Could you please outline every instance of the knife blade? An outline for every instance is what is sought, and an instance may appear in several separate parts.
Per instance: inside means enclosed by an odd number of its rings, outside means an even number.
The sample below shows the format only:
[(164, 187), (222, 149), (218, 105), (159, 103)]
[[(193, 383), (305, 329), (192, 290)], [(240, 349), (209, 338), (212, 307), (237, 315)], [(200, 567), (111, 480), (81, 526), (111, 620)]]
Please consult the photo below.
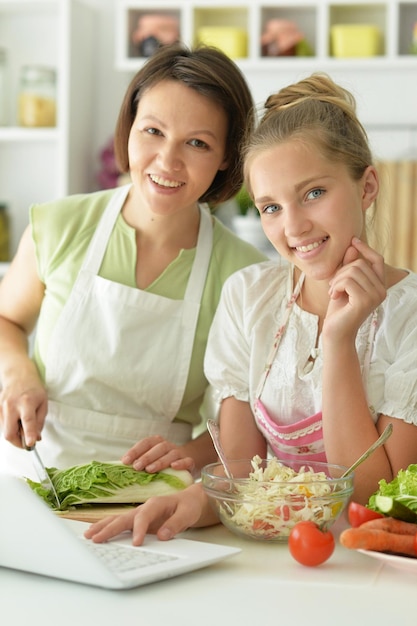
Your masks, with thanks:
[(51, 492), (54, 498), (56, 505), (59, 510), (60, 506), (60, 502), (55, 488), (51, 479), (37, 450), (35, 445), (31, 446), (27, 446), (25, 438), (23, 428), (20, 429), (21, 435), (21, 439), (23, 448), (28, 451), (32, 453), (32, 460), (36, 473), (41, 484), (45, 489)]

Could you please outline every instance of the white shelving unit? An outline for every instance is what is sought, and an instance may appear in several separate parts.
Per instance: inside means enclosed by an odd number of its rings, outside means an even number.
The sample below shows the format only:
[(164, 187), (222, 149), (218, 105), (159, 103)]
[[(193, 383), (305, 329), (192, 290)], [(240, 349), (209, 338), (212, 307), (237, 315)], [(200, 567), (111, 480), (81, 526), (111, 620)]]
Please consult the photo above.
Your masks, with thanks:
[[(182, 0), (154, 0), (150, 2), (135, 0), (116, 0), (117, 24), (117, 40), (116, 63), (120, 70), (135, 70), (141, 62), (131, 42), (131, 35), (139, 17), (145, 14), (171, 14), (179, 19), (181, 39), (188, 44), (196, 43), (198, 29), (202, 26), (231, 26), (244, 29), (248, 36), (248, 47), (246, 56), (236, 60), (243, 69), (265, 70), (300, 65), (333, 67), (344, 64), (373, 67), (411, 63), (415, 67), (417, 63), (417, 57), (410, 54), (413, 27), (417, 20), (417, 0), (355, 0), (351, 2), (344, 0), (289, 0), (279, 3), (274, 0)], [(337, 59), (333, 57), (330, 36), (331, 25), (340, 24), (375, 24), (382, 34), (382, 44), (380, 52), (377, 56), (365, 59)], [(314, 53), (311, 57), (289, 57), (271, 58), (262, 56), (260, 41), (261, 34), (267, 21), (274, 18), (295, 21), (304, 34)]]
[[(359, 117), (367, 129), (376, 155), (382, 158), (401, 158), (410, 154), (417, 159), (417, 56), (410, 53), (414, 25), (417, 21), (417, 0), (290, 0), (277, 2), (273, 0), (151, 0), (115, 0), (115, 63), (118, 70), (134, 73), (145, 60), (137, 56), (130, 39), (140, 15), (152, 13), (169, 13), (178, 17), (181, 38), (188, 46), (196, 43), (198, 28), (204, 25), (227, 25), (246, 29), (248, 42), (246, 57), (235, 59), (247, 78), (256, 102), (259, 107), (270, 93), (315, 71), (324, 71), (353, 92), (357, 100)], [(376, 25), (381, 33), (381, 50), (377, 56), (360, 58), (342, 58), (333, 56), (330, 35), (331, 26), (339, 23)], [(264, 57), (261, 52), (260, 37), (266, 22), (274, 18), (292, 20), (298, 24), (313, 52), (312, 56), (283, 57)]]
[[(5, 202), (9, 209), (11, 225), (11, 255), (15, 252), (21, 235), (28, 222), (28, 208), (31, 203), (50, 200), (67, 194), (88, 190), (92, 160), (89, 136), (92, 122), (92, 69), (94, 38), (93, 9), (82, 0), (0, 0), (0, 46), (6, 49), (7, 59), (8, 100), (7, 105), (8, 115), (7, 126), (0, 126), (0, 201)], [(26, 64), (53, 66), (57, 73), (57, 125), (53, 128), (24, 128), (17, 126), (17, 102), (19, 68)]]

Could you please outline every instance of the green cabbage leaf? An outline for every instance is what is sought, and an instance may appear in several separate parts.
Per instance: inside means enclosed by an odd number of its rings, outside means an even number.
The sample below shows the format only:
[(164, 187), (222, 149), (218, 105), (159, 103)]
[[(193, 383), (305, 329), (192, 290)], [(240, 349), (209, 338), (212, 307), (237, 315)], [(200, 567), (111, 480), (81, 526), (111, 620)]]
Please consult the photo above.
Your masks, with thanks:
[(375, 500), (377, 495), (386, 496), (390, 497), (399, 502), (413, 511), (417, 513), (417, 464), (410, 464), (406, 470), (400, 470), (395, 478), (391, 482), (386, 482), (383, 478), (379, 483), (379, 488), (369, 499), (368, 507), (374, 510), (378, 510)]
[[(194, 481), (189, 472), (175, 470), (168, 468), (156, 473), (135, 470), (132, 466), (116, 463), (93, 461), (87, 464), (75, 466), (62, 470), (54, 468), (45, 468), (56, 490), (60, 503), (59, 511), (64, 511), (74, 507), (96, 504), (138, 504), (146, 501), (149, 497), (157, 495), (166, 495), (184, 489)], [(42, 484), (26, 478), (27, 482), (34, 491), (47, 502), (50, 507), (57, 510), (53, 495)]]

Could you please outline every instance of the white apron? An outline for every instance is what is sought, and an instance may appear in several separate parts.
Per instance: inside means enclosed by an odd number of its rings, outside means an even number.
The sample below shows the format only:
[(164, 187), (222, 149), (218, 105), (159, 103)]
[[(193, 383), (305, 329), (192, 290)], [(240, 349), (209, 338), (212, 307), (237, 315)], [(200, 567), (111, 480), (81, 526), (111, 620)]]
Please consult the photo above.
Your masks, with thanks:
[(62, 468), (97, 460), (105, 461), (119, 459), (136, 441), (157, 433), (180, 446), (191, 438), (191, 424), (172, 423), (180, 407), (187, 381), (200, 305), (212, 250), (212, 221), (207, 209), (200, 208), (201, 217), (195, 258), (183, 300), (173, 300), (107, 280), (98, 275), (111, 233), (131, 186), (126, 185), (115, 192), (98, 225), (73, 288), (53, 331), (45, 364), (49, 402), (48, 415), (38, 448), (46, 466)]

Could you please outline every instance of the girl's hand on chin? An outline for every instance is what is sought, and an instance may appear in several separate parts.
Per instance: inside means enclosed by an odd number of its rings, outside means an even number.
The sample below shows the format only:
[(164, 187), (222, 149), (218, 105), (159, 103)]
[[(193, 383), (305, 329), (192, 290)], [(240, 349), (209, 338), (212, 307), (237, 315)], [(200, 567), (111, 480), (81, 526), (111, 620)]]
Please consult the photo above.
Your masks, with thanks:
[(352, 243), (348, 248), (345, 254), (342, 267), (336, 273), (329, 285), (329, 293), (330, 299), (325, 321), (326, 334), (333, 333), (341, 338), (348, 336), (355, 338), (358, 329), (368, 316), (386, 297), (384, 260), (382, 256), (366, 244), (357, 238), (353, 238)]
[(366, 243), (360, 239), (355, 236), (352, 240), (352, 247), (347, 249), (349, 250), (352, 248), (356, 249), (357, 253), (367, 261), (372, 268), (375, 273), (379, 278), (385, 289), (385, 265), (383, 256), (377, 252)]

